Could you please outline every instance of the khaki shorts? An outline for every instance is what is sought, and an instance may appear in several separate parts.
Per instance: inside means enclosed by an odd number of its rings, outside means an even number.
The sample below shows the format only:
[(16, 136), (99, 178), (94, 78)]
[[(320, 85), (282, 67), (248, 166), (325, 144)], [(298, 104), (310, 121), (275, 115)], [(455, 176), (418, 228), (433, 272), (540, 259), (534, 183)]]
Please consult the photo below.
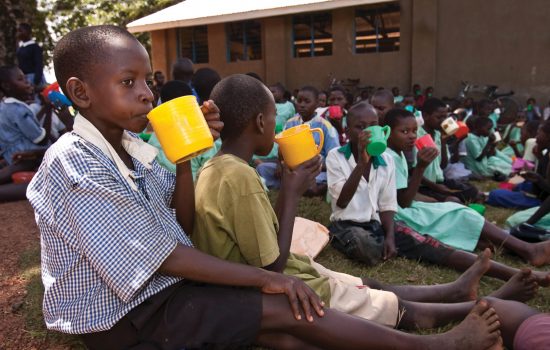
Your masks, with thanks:
[(364, 285), (361, 278), (330, 270), (312, 260), (311, 264), (318, 272), (322, 276), (328, 278), (331, 291), (330, 308), (343, 312), (347, 314), (353, 315), (387, 326), (394, 327), (398, 324), (399, 314), (398, 298), (394, 293), (370, 288)]

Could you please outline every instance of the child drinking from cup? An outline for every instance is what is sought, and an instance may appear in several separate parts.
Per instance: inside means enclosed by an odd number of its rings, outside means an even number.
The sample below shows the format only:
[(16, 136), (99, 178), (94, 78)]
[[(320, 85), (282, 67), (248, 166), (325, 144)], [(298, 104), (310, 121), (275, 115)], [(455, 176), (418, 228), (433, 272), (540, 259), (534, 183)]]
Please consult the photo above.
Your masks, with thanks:
[(450, 139), (451, 135), (442, 130), (443, 123), (448, 118), (447, 107), (442, 101), (436, 98), (428, 98), (424, 104), (423, 111), (424, 125), (418, 127), (418, 137), (421, 138), (428, 134), (434, 142), (438, 152), (437, 156), (426, 168), (423, 175), (422, 183), (419, 189), (419, 193), (428, 197), (423, 200), (430, 201), (453, 201), (461, 203), (474, 201), (477, 199), (479, 192), (474, 186), (464, 181), (453, 180), (445, 178), (444, 171), (449, 165), (450, 152), (447, 144)]
[[(321, 154), (323, 161), (323, 171), (317, 176), (315, 185), (312, 185), (307, 194), (312, 196), (323, 195), (326, 191), (326, 171), (324, 168), (324, 160), (329, 151), (339, 145), (338, 137), (336, 131), (328, 121), (317, 115), (315, 111), (318, 101), (318, 90), (311, 86), (305, 86), (299, 90), (296, 102), (298, 113), (296, 116), (288, 120), (284, 127), (284, 130), (300, 125), (306, 124), (313, 128), (318, 128), (322, 129), (324, 136)], [(268, 188), (280, 188), (281, 166), (281, 162), (266, 162), (258, 165), (257, 170), (261, 177), (265, 179), (266, 184)], [(315, 134), (315, 144), (320, 145), (321, 141), (318, 134)]]
[(462, 157), (461, 161), (465, 164), (467, 168), (477, 175), (488, 177), (493, 177), (505, 180), (511, 172), (512, 168), (512, 160), (500, 151), (496, 149), (495, 135), (491, 131), (493, 127), (493, 122), (487, 118), (477, 116), (471, 121), (472, 129), (465, 141), (467, 155)]
[(533, 265), (538, 266), (550, 263), (550, 242), (532, 244), (521, 241), (486, 220), (480, 215), (471, 209), (460, 204), (451, 202), (435, 203), (429, 203), (415, 200), (425, 169), (437, 156), (437, 149), (428, 147), (418, 151), (416, 167), (412, 169), (412, 174), (409, 179), (409, 171), (403, 152), (413, 148), (417, 137), (417, 126), (412, 113), (401, 109), (393, 109), (386, 116), (386, 123), (390, 126), (392, 131), (388, 143), (388, 152), (393, 156), (396, 167), (396, 178), (397, 196), (399, 207), (395, 218), (402, 221), (415, 230), (423, 234), (429, 234), (440, 241), (455, 248), (471, 251), (476, 247), (480, 238), (484, 239), (496, 245), (505, 247)]
[[(407, 309), (399, 323), (402, 328), (427, 326), (422, 320), (427, 313), (433, 316), (436, 323), (449, 319), (450, 307), (464, 308), (462, 313), (471, 307), (472, 303), (448, 304), (430, 304), (400, 299), (395, 294), (407, 294), (407, 298), (418, 300), (442, 300), (434, 296), (438, 289), (445, 299), (454, 286), (446, 285), (427, 287), (395, 287), (396, 293), (360, 287), (368, 280), (331, 271), (314, 262), (310, 258), (290, 253), (289, 249), (297, 204), (300, 196), (308, 187), (308, 183), (320, 169), (320, 158), (310, 159), (291, 171), (285, 166), (282, 185), (275, 212), (271, 206), (257, 174), (247, 165), (253, 154), (264, 154), (271, 149), (273, 141), (274, 103), (264, 86), (244, 75), (232, 75), (221, 81), (213, 91), (212, 97), (220, 107), (221, 118), (225, 125), (221, 135), (223, 141), (220, 153), (206, 164), (199, 175), (196, 190), (197, 198), (195, 231), (192, 237), (197, 247), (211, 254), (232, 261), (298, 276), (314, 288), (330, 307), (357, 316), (356, 320), (369, 319), (385, 325), (395, 325), (396, 311), (401, 305)], [(469, 273), (478, 277), (483, 263), (479, 262)], [(381, 332), (379, 337), (384, 338), (394, 333), (397, 340), (403, 333), (391, 330), (391, 333)], [(334, 325), (336, 331), (349, 325), (344, 318), (339, 325)], [(373, 342), (374, 338), (357, 334), (357, 338), (368, 338), (365, 343)], [(509, 303), (502, 301), (496, 301), (503, 306)], [(532, 310), (521, 305), (521, 309)], [(248, 101), (243, 96), (251, 96)], [(242, 139), (249, 140), (245, 144)]]
[[(349, 112), (347, 132), (350, 136), (350, 143), (337, 149), (332, 150), (327, 158), (327, 176), (332, 209), (330, 230), (331, 244), (349, 258), (373, 265), (390, 258), (396, 253), (400, 256), (415, 260), (421, 260), (463, 271), (477, 263), (477, 255), (453, 248), (438, 241), (430, 235), (418, 233), (402, 221), (392, 221), (397, 207), (397, 193), (395, 189), (395, 167), (393, 159), (387, 151), (378, 156), (369, 156), (367, 145), (371, 142), (372, 136), (368, 130), (377, 126), (378, 119), (372, 107), (364, 102), (351, 107)], [(514, 294), (514, 298), (525, 300), (533, 295), (532, 284), (535, 280), (544, 285), (550, 284), (550, 273), (522, 271), (487, 259), (489, 267), (486, 274), (509, 282), (499, 288), (500, 297), (507, 298)]]
[[(397, 341), (394, 331), (352, 318), (332, 310), (323, 311), (321, 302), (316, 294), (299, 279), (265, 270), (219, 260), (194, 249), (186, 232), (192, 232), (195, 211), (194, 190), (189, 162), (177, 163), (175, 176), (155, 162), (156, 149), (142, 141), (134, 134), (143, 130), (152, 107), (153, 95), (149, 88), (152, 72), (147, 52), (132, 34), (116, 26), (92, 26), (75, 30), (62, 38), (54, 50), (54, 68), (61, 87), (78, 111), (73, 131), (62, 136), (48, 151), (27, 192), (41, 233), (44, 292), (44, 317), (48, 329), (80, 335), (89, 349), (155, 348), (164, 349), (245, 346), (252, 343), (271, 348), (307, 348), (311, 346), (337, 349), (344, 343), (356, 348), (414, 346), (444, 346), (450, 336), (459, 341), (471, 341), (474, 349), (480, 341), (487, 347), (498, 339), (493, 322), (480, 316), (493, 313), (486, 302), (479, 304), (459, 329), (435, 339), (404, 335)], [(206, 101), (202, 110), (213, 137), (217, 137), (223, 126), (213, 101)], [(387, 332), (390, 343), (357, 336), (363, 332)], [(269, 133), (273, 136), (275, 108), (271, 98)], [(345, 322), (348, 326), (336, 329)]]
[(345, 130), (347, 110), (348, 106), (350, 102), (348, 99), (346, 91), (340, 86), (335, 86), (330, 89), (328, 97), (328, 103), (329, 107), (323, 115), (324, 118), (328, 120), (337, 131), (339, 140), (339, 144), (342, 145), (347, 142), (347, 137), (345, 134)]

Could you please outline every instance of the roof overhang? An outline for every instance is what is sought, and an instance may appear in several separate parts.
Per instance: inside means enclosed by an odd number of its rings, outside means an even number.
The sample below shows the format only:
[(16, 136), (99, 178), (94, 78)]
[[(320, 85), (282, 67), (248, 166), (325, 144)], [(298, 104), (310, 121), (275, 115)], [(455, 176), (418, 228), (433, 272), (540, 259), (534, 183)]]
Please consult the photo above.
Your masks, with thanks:
[(131, 32), (141, 32), (159, 30), (180, 27), (184, 27), (238, 21), (269, 17), (295, 14), (304, 12), (321, 11), (360, 5), (396, 1), (394, 0), (184, 0), (184, 1), (132, 22), (127, 25), (127, 29)]

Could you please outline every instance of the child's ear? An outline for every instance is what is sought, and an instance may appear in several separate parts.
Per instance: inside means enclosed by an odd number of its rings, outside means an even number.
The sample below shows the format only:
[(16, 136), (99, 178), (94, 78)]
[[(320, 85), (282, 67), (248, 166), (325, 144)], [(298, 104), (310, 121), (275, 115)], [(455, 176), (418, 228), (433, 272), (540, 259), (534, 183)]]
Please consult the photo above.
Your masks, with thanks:
[(66, 87), (69, 99), (80, 109), (87, 109), (90, 105), (90, 99), (88, 95), (86, 84), (78, 78), (72, 77), (67, 80)]
[(256, 116), (255, 121), (255, 123), (257, 131), (261, 134), (263, 134), (265, 130), (265, 116), (262, 114), (264, 113), (260, 113)]

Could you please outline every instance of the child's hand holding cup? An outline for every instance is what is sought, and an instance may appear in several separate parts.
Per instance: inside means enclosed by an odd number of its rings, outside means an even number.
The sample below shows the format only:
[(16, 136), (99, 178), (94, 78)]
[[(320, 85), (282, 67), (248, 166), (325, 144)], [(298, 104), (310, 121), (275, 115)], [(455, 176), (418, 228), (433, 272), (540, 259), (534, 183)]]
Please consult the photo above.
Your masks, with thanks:
[(212, 101), (208, 101), (201, 110), (198, 104), (195, 96), (184, 96), (169, 101), (162, 104), (153, 109), (147, 116), (151, 123), (156, 134), (167, 157), (172, 163), (183, 163), (206, 151), (214, 145), (214, 140), (213, 135), (218, 136), (223, 124), (219, 119), (219, 109)]
[(376, 125), (364, 129), (365, 132), (369, 132), (368, 143), (366, 146), (366, 150), (369, 156), (378, 156), (382, 154), (386, 150), (387, 146), (387, 139), (389, 138), (391, 131), (390, 127), (386, 125), (383, 127)]

